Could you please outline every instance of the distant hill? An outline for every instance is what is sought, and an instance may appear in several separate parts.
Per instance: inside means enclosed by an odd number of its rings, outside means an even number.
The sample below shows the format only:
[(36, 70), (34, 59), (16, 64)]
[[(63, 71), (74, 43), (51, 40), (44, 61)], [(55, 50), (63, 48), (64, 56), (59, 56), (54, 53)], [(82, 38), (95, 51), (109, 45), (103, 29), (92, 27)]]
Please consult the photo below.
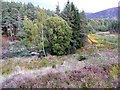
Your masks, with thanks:
[(94, 13), (86, 13), (86, 15), (89, 19), (98, 18), (112, 18), (117, 19), (118, 15), (118, 9), (120, 9), (120, 7), (113, 7), (115, 8), (110, 8), (105, 10)]
[(89, 12), (88, 12), (84, 14), (86, 14), (86, 16), (87, 16), (91, 14), (94, 14)]

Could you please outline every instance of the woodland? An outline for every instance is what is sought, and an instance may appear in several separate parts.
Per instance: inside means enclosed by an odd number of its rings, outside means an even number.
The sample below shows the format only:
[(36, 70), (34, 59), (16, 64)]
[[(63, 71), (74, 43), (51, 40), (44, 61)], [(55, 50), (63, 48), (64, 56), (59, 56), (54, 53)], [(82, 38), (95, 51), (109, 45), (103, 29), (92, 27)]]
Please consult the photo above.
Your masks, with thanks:
[(119, 43), (118, 45), (119, 37), (120, 23), (119, 19), (109, 18), (100, 18), (90, 19), (86, 17), (85, 11), (80, 11), (73, 3), (68, 0), (65, 5), (63, 10), (60, 10), (60, 5), (56, 5), (55, 11), (43, 8), (40, 8), (40, 6), (35, 6), (31, 3), (26, 4), (21, 2), (20, 3), (16, 2), (9, 2), (3, 1), (1, 2), (2, 6), (1, 24), (2, 34), (1, 33), (2, 39), (2, 55), (0, 58), (0, 70), (1, 68), (0, 80), (1, 88), (119, 88), (119, 82), (120, 69), (118, 59), (118, 53)]

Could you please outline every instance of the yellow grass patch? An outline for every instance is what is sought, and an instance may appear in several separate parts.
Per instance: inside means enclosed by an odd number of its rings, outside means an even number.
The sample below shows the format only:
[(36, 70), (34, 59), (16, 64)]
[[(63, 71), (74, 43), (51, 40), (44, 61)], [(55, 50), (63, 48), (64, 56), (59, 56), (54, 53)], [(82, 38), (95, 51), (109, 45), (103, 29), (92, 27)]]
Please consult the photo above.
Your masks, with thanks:
[(97, 43), (99, 42), (96, 40), (97, 35), (93, 34), (89, 34), (88, 37), (88, 41), (90, 44)]

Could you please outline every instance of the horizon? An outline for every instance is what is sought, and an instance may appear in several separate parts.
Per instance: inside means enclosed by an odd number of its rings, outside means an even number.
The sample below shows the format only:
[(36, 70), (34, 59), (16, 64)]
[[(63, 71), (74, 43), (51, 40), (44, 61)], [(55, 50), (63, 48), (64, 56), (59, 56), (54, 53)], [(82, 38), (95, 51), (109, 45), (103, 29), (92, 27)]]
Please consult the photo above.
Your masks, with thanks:
[[(91, 1), (85, 0), (79, 0), (79, 2), (76, 0), (69, 0), (69, 1), (74, 3), (74, 4), (79, 10), (80, 11), (84, 10), (86, 13), (94, 13), (104, 10), (111, 8), (118, 7), (119, 6), (118, 2), (119, 4), (119, 0), (100, 0), (102, 1), (94, 0), (89, 0)], [(44, 0), (45, 1), (41, 0), (16, 0), (18, 1), (14, 0), (2, 0), (5, 1), (12, 2), (10, 1), (19, 2), (26, 3), (26, 4), (30, 2), (35, 6), (39, 6), (41, 8), (49, 9), (55, 11), (56, 7), (56, 4), (57, 6), (59, 2), (60, 11), (61, 9), (61, 12), (64, 8), (64, 7), (66, 4), (68, 0), (63, 0), (65, 1), (61, 0)], [(52, 1), (52, 3), (50, 2)]]

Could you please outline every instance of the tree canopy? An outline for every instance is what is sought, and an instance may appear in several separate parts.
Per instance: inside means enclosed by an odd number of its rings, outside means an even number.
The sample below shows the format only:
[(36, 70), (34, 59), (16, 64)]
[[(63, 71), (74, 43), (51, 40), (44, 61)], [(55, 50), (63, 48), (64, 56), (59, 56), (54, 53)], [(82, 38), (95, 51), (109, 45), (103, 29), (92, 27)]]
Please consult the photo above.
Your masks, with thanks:
[(85, 36), (81, 34), (85, 31), (82, 29), (82, 27), (83, 23), (82, 18), (80, 15), (79, 11), (75, 6), (72, 1), (71, 3), (68, 1), (64, 9), (61, 13), (61, 17), (68, 22), (68, 23), (72, 29), (73, 33), (72, 31), (72, 39), (71, 44), (72, 42), (73, 50), (72, 51), (77, 49), (78, 48), (82, 47), (83, 45), (83, 44), (84, 38), (83, 40), (84, 37)]
[(62, 55), (64, 55), (70, 53), (70, 47), (71, 49), (70, 40), (72, 35), (72, 31), (70, 27), (69, 26), (66, 21), (59, 17), (49, 17), (47, 20), (47, 33), (48, 31), (47, 36), (49, 43), (49, 47), (51, 51), (51, 54)]

